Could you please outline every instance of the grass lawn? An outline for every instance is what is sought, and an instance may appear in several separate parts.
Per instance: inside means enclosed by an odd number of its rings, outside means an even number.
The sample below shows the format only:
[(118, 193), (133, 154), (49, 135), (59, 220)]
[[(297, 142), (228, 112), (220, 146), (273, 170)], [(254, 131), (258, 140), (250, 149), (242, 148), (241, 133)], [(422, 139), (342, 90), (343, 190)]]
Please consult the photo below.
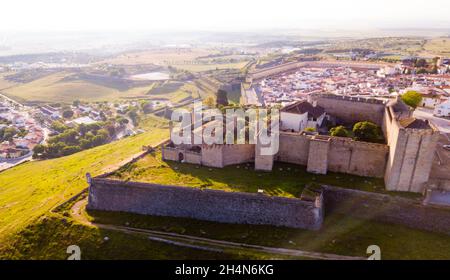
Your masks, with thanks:
[[(374, 178), (370, 178), (330, 172), (326, 175), (317, 175), (306, 172), (306, 167), (297, 165), (284, 163), (276, 163), (272, 172), (267, 172), (255, 171), (252, 163), (230, 166), (223, 168), (212, 168), (190, 164), (162, 160), (160, 150), (147, 156), (133, 164), (126, 165), (110, 176), (110, 178), (115, 179), (185, 186), (204, 188), (209, 188), (227, 191), (251, 192), (256, 193), (259, 188), (263, 188), (266, 194), (277, 196), (292, 197), (298, 197), (306, 184), (317, 183), (377, 192), (383, 193), (387, 193), (384, 188), (384, 184), (383, 179)], [(416, 196), (408, 194), (402, 194), (408, 196)]]
[[(115, 225), (154, 230), (249, 244), (352, 256), (366, 257), (366, 250), (369, 245), (379, 245), (382, 259), (450, 259), (450, 244), (448, 235), (429, 232), (391, 224), (359, 219), (337, 214), (326, 215), (323, 227), (318, 231), (313, 231), (272, 226), (227, 224), (183, 218), (149, 216), (118, 212), (96, 211), (88, 211), (88, 219), (97, 223)], [(74, 202), (66, 205), (59, 210), (63, 216), (50, 213), (24, 229), (0, 252), (0, 259), (67, 259), (66, 247), (73, 244), (80, 246), (83, 259), (265, 259), (290, 257), (264, 254), (245, 249), (239, 250), (230, 250), (220, 253), (175, 246), (150, 240), (141, 235), (129, 234), (78, 224), (67, 214)], [(103, 240), (107, 236), (109, 241)]]
[[(69, 254), (66, 253), (67, 247), (75, 244), (81, 248), (81, 259), (85, 260), (124, 259), (128, 260), (145, 259), (238, 259), (266, 259), (272, 257), (267, 255), (250, 252), (246, 250), (236, 251), (214, 252), (185, 247), (181, 247), (170, 244), (149, 240), (146, 236), (140, 235), (133, 235), (115, 231), (100, 229), (75, 223), (69, 218), (61, 218), (54, 215), (44, 217), (23, 230), (2, 250), (0, 250), (0, 259), (48, 259), (63, 260), (68, 258)], [(103, 237), (107, 237), (110, 239), (105, 241)]]
[[(351, 256), (367, 257), (366, 250), (369, 245), (379, 245), (382, 259), (450, 259), (450, 244), (448, 235), (413, 229), (407, 227), (370, 220), (364, 220), (338, 214), (326, 215), (323, 227), (318, 231), (313, 231), (272, 226), (228, 224), (182, 218), (151, 216), (117, 212), (97, 211), (89, 211), (87, 219), (97, 223), (124, 226), (168, 232), (248, 244)], [(245, 249), (240, 250), (232, 249), (219, 253), (171, 245), (150, 240), (141, 235), (129, 234), (78, 224), (68, 214), (75, 201), (66, 204), (58, 210), (58, 214), (50, 213), (16, 234), (15, 238), (0, 252), (0, 259), (67, 259), (66, 247), (73, 244), (80, 246), (82, 253), (82, 259), (269, 259), (290, 257), (265, 254)], [(109, 239), (105, 242), (106, 235)]]
[(38, 217), (49, 211), (53, 207), (80, 191), (87, 186), (84, 173), (89, 172), (94, 175), (98, 175), (115, 166), (119, 166), (124, 160), (141, 151), (143, 145), (156, 144), (168, 136), (168, 130), (154, 127), (151, 131), (98, 147), (60, 158), (48, 160), (28, 162), (0, 173), (0, 240), (31, 223)]
[(143, 114), (142, 116), (141, 114), (138, 124), (138, 128), (147, 131), (151, 131), (155, 129), (164, 129), (169, 130), (169, 121), (166, 119), (159, 117), (156, 116), (152, 114)]
[(450, 239), (448, 235), (413, 229), (407, 227), (368, 220), (363, 220), (337, 214), (326, 215), (322, 228), (318, 231), (313, 231), (280, 227), (249, 225), (225, 224), (181, 218), (149, 216), (115, 212), (97, 211), (90, 211), (89, 214), (95, 222), (109, 224), (123, 225), (127, 223), (132, 227), (143, 228), (204, 237), (208, 238), (268, 246), (353, 256), (366, 256), (366, 250), (369, 245), (378, 245), (381, 249), (381, 259), (450, 259)]

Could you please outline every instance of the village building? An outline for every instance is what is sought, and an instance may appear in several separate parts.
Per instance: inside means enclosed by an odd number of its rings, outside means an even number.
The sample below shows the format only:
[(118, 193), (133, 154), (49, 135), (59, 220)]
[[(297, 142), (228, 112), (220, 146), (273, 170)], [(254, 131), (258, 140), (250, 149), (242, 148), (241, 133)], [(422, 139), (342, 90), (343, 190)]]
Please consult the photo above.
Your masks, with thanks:
[(435, 106), (435, 108), (433, 112), (434, 115), (440, 117), (450, 117), (450, 99), (449, 99)]
[(311, 128), (315, 130), (321, 126), (326, 116), (325, 110), (319, 106), (314, 106), (306, 101), (299, 101), (285, 107), (281, 109), (280, 113), (281, 123), (281, 130), (289, 130), (293, 132), (299, 132), (303, 131), (307, 128)]

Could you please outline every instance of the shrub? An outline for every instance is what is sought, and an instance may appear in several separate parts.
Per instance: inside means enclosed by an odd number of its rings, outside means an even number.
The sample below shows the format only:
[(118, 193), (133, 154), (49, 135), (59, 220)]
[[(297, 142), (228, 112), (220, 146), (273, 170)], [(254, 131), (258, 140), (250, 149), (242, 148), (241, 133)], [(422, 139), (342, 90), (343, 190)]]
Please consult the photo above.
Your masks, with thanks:
[(359, 122), (354, 125), (353, 130), (354, 135), (356, 140), (371, 142), (381, 142), (383, 138), (382, 135), (381, 130), (379, 126), (371, 122), (367, 121), (362, 121), (364, 122)]
[(415, 108), (420, 104), (422, 100), (422, 96), (419, 92), (415, 91), (408, 91), (401, 96), (403, 102), (412, 107)]
[(335, 127), (330, 130), (330, 134), (331, 136), (344, 137), (350, 137), (351, 134), (350, 133), (344, 126), (339, 126)]

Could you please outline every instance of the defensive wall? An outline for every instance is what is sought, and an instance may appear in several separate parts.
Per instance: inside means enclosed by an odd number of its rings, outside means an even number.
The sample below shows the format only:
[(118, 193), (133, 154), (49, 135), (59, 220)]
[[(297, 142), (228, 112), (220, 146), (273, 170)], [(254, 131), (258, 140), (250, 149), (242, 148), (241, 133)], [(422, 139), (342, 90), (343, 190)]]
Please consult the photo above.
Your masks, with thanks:
[[(398, 100), (387, 101), (370, 98), (339, 96), (328, 94), (317, 94), (310, 97), (311, 102), (324, 108), (327, 113), (345, 122), (353, 123), (359, 121), (372, 121), (381, 127), (388, 145), (356, 141), (346, 138), (323, 136), (308, 136), (297, 133), (280, 132), (279, 151), (275, 156), (263, 156), (255, 152), (255, 145), (223, 145), (203, 146), (201, 154), (201, 164), (208, 166), (218, 167), (254, 161), (256, 169), (270, 171), (273, 165), (273, 161), (287, 162), (306, 166), (309, 172), (321, 174), (325, 174), (329, 171), (353, 174), (355, 175), (384, 178), (386, 189), (393, 191), (402, 191), (423, 193), (427, 187), (439, 137), (439, 132), (432, 125), (427, 123), (424, 127), (402, 126), (401, 121), (411, 119), (410, 110)], [(185, 156), (187, 162), (198, 163), (198, 157), (191, 161)], [(177, 160), (176, 156), (168, 157), (164, 159)], [(439, 187), (442, 183), (432, 185)]]
[(325, 214), (334, 213), (338, 213), (364, 219), (368, 219), (386, 223), (400, 224), (405, 226), (429, 231), (440, 232), (446, 234), (450, 234), (450, 210), (441, 208), (423, 205), (421, 201), (417, 200), (394, 196), (387, 194), (371, 193), (357, 190), (340, 188), (331, 186), (322, 186), (324, 197)]
[(221, 145), (219, 144), (207, 145), (205, 144), (197, 146), (202, 149), (198, 152), (192, 151), (191, 148), (194, 145), (176, 147), (162, 146), (162, 157), (164, 160), (181, 161), (188, 163), (204, 165), (205, 166), (221, 168), (226, 166), (248, 162), (253, 162), (255, 158), (255, 144), (239, 144), (241, 145), (225, 144)]
[(386, 190), (401, 191), (418, 192), (422, 193), (425, 189), (427, 184), (435, 155), (435, 150), (439, 137), (439, 133), (430, 122), (431, 129), (423, 129), (405, 128), (399, 123), (398, 116), (392, 106), (387, 106), (385, 112), (384, 123), (386, 138), (390, 148), (385, 177)]
[(347, 123), (352, 123), (360, 121), (370, 121), (381, 126), (383, 122), (385, 107), (386, 106), (384, 101), (372, 98), (356, 97), (342, 96), (330, 94), (319, 94), (309, 97), (312, 104), (323, 107), (327, 113), (338, 118)]
[(362, 176), (383, 178), (385, 173), (386, 162), (389, 151), (388, 145), (356, 141), (349, 138), (337, 137), (326, 137), (311, 136), (299, 133), (281, 132), (279, 151), (275, 158), (277, 161), (286, 162), (307, 166), (307, 171), (315, 173), (324, 174), (328, 171), (352, 174)]
[(418, 200), (405, 198), (384, 194), (375, 193), (329, 186), (321, 186), (321, 191), (312, 199), (304, 199), (275, 197), (253, 193), (228, 192), (215, 190), (122, 181), (99, 178), (90, 179), (87, 210), (94, 210), (126, 212), (148, 215), (180, 217), (226, 223), (282, 226), (315, 230), (320, 229), (325, 214), (338, 213), (362, 219), (368, 219), (388, 223), (398, 224), (419, 229), (450, 234), (450, 212), (446, 209), (425, 205)]
[(246, 81), (251, 83), (253, 81), (276, 75), (286, 72), (295, 70), (302, 67), (318, 67), (323, 68), (344, 67), (348, 67), (356, 69), (367, 70), (377, 70), (384, 66), (379, 64), (357, 62), (353, 62), (347, 61), (348, 62), (338, 61), (300, 61), (298, 62), (291, 62), (271, 67), (250, 71), (246, 77)]
[(389, 150), (387, 145), (357, 141), (348, 138), (323, 136), (316, 135), (312, 136), (300, 133), (286, 132), (281, 132), (279, 137), (279, 149), (277, 154), (273, 156), (269, 155), (259, 155), (257, 147), (253, 144), (249, 144), (235, 145), (231, 144), (217, 145), (201, 145), (201, 152), (194, 152), (186, 147), (174, 147), (162, 146), (162, 156), (163, 160), (181, 161), (188, 163), (220, 168), (227, 166), (249, 162), (255, 162), (255, 168), (258, 170), (271, 171), (274, 161), (291, 163), (306, 166), (309, 172), (320, 174), (325, 174), (329, 171), (345, 173), (362, 176), (375, 177), (383, 178), (385, 172), (386, 162)]
[(130, 182), (98, 178), (91, 178), (90, 183), (87, 209), (96, 210), (128, 212), (147, 215), (166, 216), (189, 218), (218, 222), (244, 224), (269, 225), (316, 230), (320, 228), (323, 220), (323, 195), (319, 193), (314, 201), (291, 198), (277, 197), (254, 193), (228, 192), (216, 190), (145, 183)]

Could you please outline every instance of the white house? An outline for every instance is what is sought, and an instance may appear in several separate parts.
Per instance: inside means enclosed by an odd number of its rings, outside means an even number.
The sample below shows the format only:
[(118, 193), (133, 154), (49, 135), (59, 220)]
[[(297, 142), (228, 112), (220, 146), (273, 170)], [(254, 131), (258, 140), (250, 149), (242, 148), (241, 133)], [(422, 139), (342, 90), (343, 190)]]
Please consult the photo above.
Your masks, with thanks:
[(435, 116), (442, 117), (450, 117), (450, 99), (445, 101), (444, 102), (437, 105), (436, 105), (433, 113)]
[(423, 107), (429, 108), (433, 108), (440, 103), (441, 103), (440, 95), (439, 95), (431, 93), (427, 94), (422, 94), (422, 104), (419, 104)]
[(283, 130), (289, 130), (297, 132), (302, 131), (309, 127), (317, 129), (317, 127), (321, 125), (325, 117), (325, 111), (322, 107), (318, 106), (314, 106), (310, 103), (306, 101), (299, 101), (285, 107), (280, 110), (281, 128)]

